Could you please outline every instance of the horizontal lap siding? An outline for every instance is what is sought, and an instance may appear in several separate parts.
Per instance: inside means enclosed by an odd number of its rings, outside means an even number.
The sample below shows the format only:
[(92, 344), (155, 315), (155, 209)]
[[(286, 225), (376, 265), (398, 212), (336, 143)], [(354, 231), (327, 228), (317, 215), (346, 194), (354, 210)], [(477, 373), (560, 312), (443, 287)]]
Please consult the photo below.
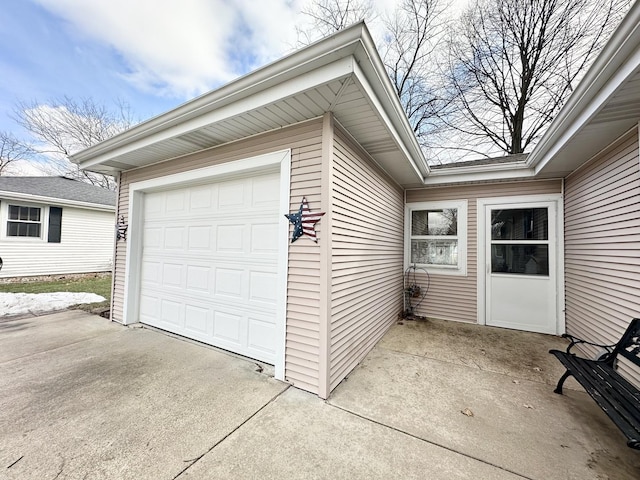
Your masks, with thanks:
[[(566, 325), (568, 333), (600, 343), (615, 343), (620, 337), (632, 318), (640, 316), (640, 180), (638, 152), (638, 135), (635, 130), (623, 137), (600, 156), (567, 178), (565, 184), (565, 275)], [(589, 356), (597, 353), (595, 348), (584, 347)], [(634, 373), (635, 381), (640, 383), (640, 374)]]
[(113, 244), (115, 228), (115, 212), (91, 210), (66, 206), (62, 206), (61, 238), (59, 243), (48, 243), (48, 217), (49, 205), (17, 201), (5, 201), (9, 204), (21, 205), (23, 203), (41, 208), (41, 239), (35, 239), (20, 237), (0, 239), (0, 256), (4, 262), (0, 277), (14, 277), (101, 272), (112, 271), (113, 262)]
[(346, 137), (340, 129), (336, 128), (334, 142), (334, 156), (332, 186), (332, 244), (330, 352), (330, 389), (334, 388), (353, 369), (378, 341), (397, 317), (402, 308), (403, 230), (403, 194), (399, 187), (392, 183), (385, 174), (364, 159), (366, 155)]
[[(124, 284), (126, 265), (127, 244), (124, 238), (116, 241), (114, 256), (114, 272), (112, 280), (113, 284), (111, 306), (111, 320), (121, 323), (124, 321), (123, 317), (124, 295)], [(129, 193), (129, 188), (127, 178), (127, 174), (123, 173), (120, 179), (120, 183), (118, 189), (118, 198), (117, 215), (118, 221), (123, 220), (125, 224), (128, 224)]]
[[(292, 155), (290, 211), (298, 210), (302, 196), (306, 196), (312, 209), (317, 209), (320, 204), (320, 176), (322, 152), (321, 143), (321, 120), (315, 120), (173, 160), (122, 173), (119, 198), (119, 213), (128, 219), (129, 184), (158, 177), (237, 160), (284, 149), (291, 149)], [(314, 393), (318, 392), (319, 314), (319, 275), (320, 260), (317, 245), (301, 241), (289, 245), (286, 348), (285, 353), (285, 378), (298, 387)], [(126, 252), (126, 243), (120, 240), (116, 247), (116, 266), (112, 315), (114, 320), (122, 322)], [(321, 222), (317, 227), (318, 235), (322, 236)]]
[[(561, 180), (544, 180), (538, 181), (464, 185), (445, 187), (436, 187), (410, 190), (406, 191), (406, 202), (410, 203), (431, 201), (458, 200), (468, 200), (467, 249), (467, 276), (442, 275), (428, 269), (430, 276), (430, 286), (424, 301), (416, 310), (416, 314), (432, 318), (470, 322), (477, 323), (477, 231), (477, 199), (483, 198), (547, 194), (556, 194), (561, 192)], [(416, 283), (424, 285), (426, 280), (419, 274)]]

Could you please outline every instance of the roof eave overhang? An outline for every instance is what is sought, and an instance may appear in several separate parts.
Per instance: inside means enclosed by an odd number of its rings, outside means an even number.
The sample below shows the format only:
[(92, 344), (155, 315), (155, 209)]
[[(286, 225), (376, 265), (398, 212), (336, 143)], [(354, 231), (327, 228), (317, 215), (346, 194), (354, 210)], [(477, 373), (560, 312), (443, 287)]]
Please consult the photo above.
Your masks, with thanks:
[(365, 23), (359, 23), (334, 35), (242, 77), (220, 88), (195, 99), (173, 110), (142, 123), (112, 138), (69, 157), (71, 161), (88, 170), (119, 170), (103, 164), (129, 152), (152, 146), (157, 143), (207, 126), (285, 97), (293, 92), (298, 92), (334, 80), (353, 76), (383, 120), (391, 136), (418, 179), (423, 180), (429, 173), (429, 167), (384, 68)]
[(594, 62), (575, 90), (527, 159), (527, 165), (535, 170), (536, 174), (553, 162), (557, 154), (571, 142), (575, 137), (603, 107), (621, 85), (632, 76), (640, 64), (640, 51), (637, 47), (640, 43), (640, 2), (636, 2), (632, 7)]

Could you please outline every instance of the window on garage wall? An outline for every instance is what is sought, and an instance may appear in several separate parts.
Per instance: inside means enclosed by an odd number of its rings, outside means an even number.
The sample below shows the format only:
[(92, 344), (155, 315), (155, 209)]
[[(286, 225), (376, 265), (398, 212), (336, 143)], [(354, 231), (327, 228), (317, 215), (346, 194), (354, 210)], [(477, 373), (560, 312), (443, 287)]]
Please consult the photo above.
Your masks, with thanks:
[(453, 201), (424, 202), (407, 204), (405, 217), (406, 225), (406, 248), (405, 256), (407, 265), (414, 265), (427, 268), (430, 272), (448, 274), (466, 275), (467, 251), (467, 201), (463, 200)]

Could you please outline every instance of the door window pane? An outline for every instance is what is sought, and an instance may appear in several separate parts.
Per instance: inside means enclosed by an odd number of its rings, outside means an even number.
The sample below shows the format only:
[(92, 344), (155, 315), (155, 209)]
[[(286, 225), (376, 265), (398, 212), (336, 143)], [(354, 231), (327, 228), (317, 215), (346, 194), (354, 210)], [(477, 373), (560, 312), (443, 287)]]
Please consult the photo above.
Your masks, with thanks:
[(497, 244), (492, 244), (491, 249), (491, 259), (492, 273), (504, 273), (549, 276), (549, 268), (548, 245)]
[(528, 208), (526, 209), (514, 209), (492, 210), (491, 215), (491, 240), (548, 240), (548, 212), (547, 208)]

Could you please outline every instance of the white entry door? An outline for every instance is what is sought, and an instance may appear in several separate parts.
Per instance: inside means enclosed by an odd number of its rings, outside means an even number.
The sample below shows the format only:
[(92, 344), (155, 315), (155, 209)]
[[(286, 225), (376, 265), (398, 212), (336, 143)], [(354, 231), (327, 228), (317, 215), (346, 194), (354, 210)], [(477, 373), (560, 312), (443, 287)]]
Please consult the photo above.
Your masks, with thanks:
[(485, 289), (486, 324), (527, 331), (554, 334), (558, 333), (557, 224), (557, 202), (554, 201), (484, 204), (484, 258), (486, 269)]
[(279, 328), (277, 324), (279, 193), (280, 172), (276, 172), (204, 184), (146, 193), (143, 202), (143, 216), (139, 320), (144, 323), (269, 363), (275, 364)]

